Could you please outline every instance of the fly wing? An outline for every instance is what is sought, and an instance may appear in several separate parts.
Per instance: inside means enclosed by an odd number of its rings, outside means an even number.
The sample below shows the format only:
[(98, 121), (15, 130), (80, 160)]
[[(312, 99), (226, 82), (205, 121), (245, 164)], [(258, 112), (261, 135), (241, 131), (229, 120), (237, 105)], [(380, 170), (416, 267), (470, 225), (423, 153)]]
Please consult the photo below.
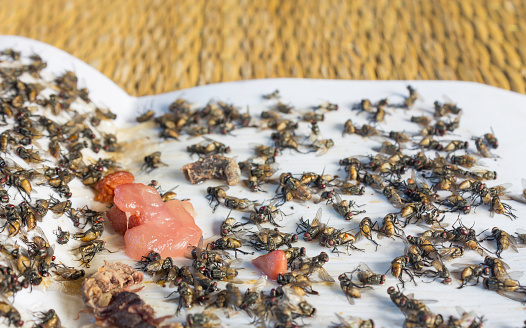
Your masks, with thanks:
[(250, 287), (250, 292), (259, 292), (265, 287), (267, 283), (267, 279), (268, 279), (266, 275), (262, 275), (255, 283), (253, 287), (251, 289)]
[(366, 263), (362, 262), (360, 262), (357, 268), (357, 270), (361, 271), (362, 272), (366, 272), (372, 274), (374, 274), (374, 272), (370, 269)]
[(524, 293), (522, 293), (507, 291), (498, 290), (497, 293), (512, 300), (517, 301), (522, 303), (526, 302), (526, 298), (524, 295)]
[(334, 283), (335, 281), (329, 273), (322, 267), (321, 267), (316, 270), (319, 278), (323, 281)]

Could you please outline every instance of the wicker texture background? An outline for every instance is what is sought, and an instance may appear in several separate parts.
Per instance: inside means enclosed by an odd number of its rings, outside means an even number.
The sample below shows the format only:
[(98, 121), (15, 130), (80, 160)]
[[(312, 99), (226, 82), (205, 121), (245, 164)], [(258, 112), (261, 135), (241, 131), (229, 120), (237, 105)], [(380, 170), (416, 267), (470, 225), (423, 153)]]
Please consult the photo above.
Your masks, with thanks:
[(51, 44), (68, 52), (98, 69), (132, 95), (148, 95), (210, 83), (258, 78), (289, 77), (355, 79), (436, 79), (477, 81), (526, 94), (526, 1), (522, 0), (404, 0), (264, 0), (221, 0), (131, 1), (119, 0), (97, 1), (75, 0), (0, 1), (0, 33), (25, 36)]

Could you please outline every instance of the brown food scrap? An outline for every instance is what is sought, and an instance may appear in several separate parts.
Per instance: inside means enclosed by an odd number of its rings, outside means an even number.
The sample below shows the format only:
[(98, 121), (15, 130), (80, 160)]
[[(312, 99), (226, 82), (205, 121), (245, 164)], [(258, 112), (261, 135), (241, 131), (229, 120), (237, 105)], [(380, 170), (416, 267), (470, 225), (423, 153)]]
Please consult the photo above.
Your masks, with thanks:
[(100, 202), (109, 203), (113, 201), (114, 189), (121, 184), (130, 183), (134, 182), (134, 177), (132, 173), (125, 171), (118, 171), (108, 175), (96, 184), (95, 188), (98, 192), (95, 198), (95, 200)]
[(95, 312), (108, 305), (113, 295), (115, 295), (135, 284), (142, 282), (144, 277), (143, 273), (138, 271), (126, 264), (119, 262), (107, 263), (102, 267), (98, 268), (98, 270), (84, 281), (81, 287), (81, 293), (85, 304)]
[(106, 327), (131, 328), (131, 327), (152, 328), (156, 327), (165, 328), (181, 327), (181, 325), (173, 324), (161, 325), (161, 322), (172, 316), (156, 318), (154, 309), (143, 301), (137, 294), (127, 291), (123, 291), (113, 296), (109, 304), (95, 313), (95, 317), (99, 325)]
[(240, 182), (241, 174), (239, 166), (233, 159), (219, 155), (211, 155), (213, 156), (202, 157), (196, 162), (185, 165), (181, 169), (187, 181), (193, 184), (199, 183), (208, 179), (216, 179), (225, 180), (228, 185), (235, 185)]

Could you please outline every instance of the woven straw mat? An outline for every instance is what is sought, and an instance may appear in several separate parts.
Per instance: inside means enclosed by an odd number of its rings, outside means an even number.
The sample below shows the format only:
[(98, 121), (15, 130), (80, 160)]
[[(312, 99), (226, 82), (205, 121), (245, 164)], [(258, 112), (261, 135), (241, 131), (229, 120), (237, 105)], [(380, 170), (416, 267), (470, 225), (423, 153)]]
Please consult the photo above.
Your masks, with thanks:
[(150, 95), (210, 83), (259, 78), (288, 77), (355, 79), (432, 79), (477, 81), (526, 94), (526, 1), (482, 0), (409, 0), (405, 1), (373, 0), (281, 0), (223, 0), (131, 1), (119, 0), (97, 1), (75, 0), (19, 0), (0, 2), (0, 33), (24, 36), (42, 41), (64, 50), (95, 67), (132, 95)]

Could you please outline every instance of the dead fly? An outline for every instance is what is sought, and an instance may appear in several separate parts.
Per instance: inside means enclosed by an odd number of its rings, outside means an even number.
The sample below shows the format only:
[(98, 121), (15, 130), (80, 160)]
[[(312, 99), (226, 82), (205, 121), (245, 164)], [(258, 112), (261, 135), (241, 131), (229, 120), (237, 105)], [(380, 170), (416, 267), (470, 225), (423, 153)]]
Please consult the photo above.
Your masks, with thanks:
[(292, 247), (292, 243), (296, 242), (299, 237), (295, 234), (280, 232), (277, 228), (273, 229), (263, 228), (258, 225), (258, 232), (252, 234), (250, 244), (257, 250), (265, 250), (269, 252), (276, 250), (282, 246)]
[(272, 92), (273, 93), (263, 95), (262, 97), (267, 100), (274, 99), (279, 99), (281, 96), (278, 89)]
[(469, 177), (470, 177), (477, 180), (496, 180), (497, 178), (497, 173), (496, 171), (492, 171), (476, 169), (470, 172), (469, 173)]
[(497, 149), (499, 144), (497, 138), (495, 137), (493, 129), (491, 127), (491, 133), (488, 133), (484, 134), (484, 141), (490, 146), (494, 149)]
[(290, 201), (293, 199), (297, 199), (301, 201), (311, 200), (312, 196), (310, 189), (306, 186), (302, 184), (299, 180), (293, 177), (291, 173), (282, 173), (280, 177), (279, 186), (276, 192), (278, 193), (278, 197), (284, 201), (282, 202)]
[(348, 119), (344, 124), (343, 133), (342, 131), (342, 136), (344, 136), (346, 134), (354, 134), (356, 131), (356, 129), (351, 119)]
[(299, 145), (297, 141), (296, 140), (296, 136), (286, 131), (281, 131), (283, 132), (275, 132), (271, 134), (271, 139), (273, 140), (276, 147), (281, 150), (282, 149), (288, 148), (293, 149), (298, 152), (302, 153), (299, 149)]
[(497, 245), (497, 249), (496, 253), (497, 257), (501, 258), (501, 253), (505, 250), (511, 248), (513, 251), (518, 252), (518, 247), (521, 247), (517, 243), (516, 239), (511, 235), (500, 229), (495, 226), (491, 231), (491, 236), (484, 238), (484, 240), (495, 240)]
[(437, 248), (436, 250), (438, 255), (443, 259), (447, 261), (450, 260), (463, 256), (465, 250), (463, 246), (453, 245), (454, 246)]
[[(172, 292), (168, 297), (172, 294), (177, 292), (179, 294), (178, 301), (178, 306), (176, 311), (176, 315), (179, 315), (180, 311), (183, 307), (186, 308), (191, 308), (194, 304), (194, 302), (196, 299), (195, 291), (185, 280), (178, 284), (177, 291)], [(191, 322), (193, 323), (192, 319)]]
[(412, 122), (418, 124), (422, 126), (428, 126), (431, 122), (432, 119), (430, 117), (424, 116), (412, 116), (410, 120)]
[(401, 206), (403, 203), (402, 199), (400, 195), (396, 189), (393, 187), (387, 186), (385, 187), (384, 187), (382, 191), (383, 195), (387, 197), (388, 201), (394, 206)]
[(243, 297), (238, 287), (237, 287), (232, 283), (228, 283), (225, 289), (220, 291), (214, 295), (216, 299), (205, 308), (207, 308), (213, 305), (217, 308), (226, 308), (237, 309), (242, 305)]
[(36, 257), (38, 260), (38, 273), (43, 276), (49, 275), (49, 269), (52, 262), (55, 258), (54, 253), (54, 246), (55, 245), (51, 246), (45, 235), (43, 231), (39, 226), (35, 229), (36, 233), (30, 242), (27, 236), (24, 232), (20, 238), (29, 248), (30, 253), (30, 257)]
[(348, 195), (363, 195), (365, 192), (365, 187), (361, 185), (357, 184), (347, 183), (343, 183), (339, 185), (338, 186), (338, 190), (341, 194)]
[(428, 137), (424, 137), (418, 144), (419, 147), (423, 147), (425, 149), (436, 150), (440, 151), (443, 150), (443, 146), (441, 145), (439, 141), (437, 141), (430, 136), (426, 136)]
[(79, 240), (83, 242), (89, 242), (99, 238), (102, 234), (104, 230), (103, 219), (103, 217), (100, 217), (101, 220), (99, 222), (99, 218), (95, 218), (92, 223), (92, 227), (87, 230), (83, 232), (75, 233), (72, 238)]
[(482, 138), (476, 138), (475, 141), (475, 145), (479, 154), (483, 157), (487, 158), (492, 157), (492, 155), (485, 144), (484, 143)]
[(335, 194), (335, 201), (333, 204), (334, 209), (346, 220), (350, 221), (356, 214), (365, 213), (365, 210), (359, 211), (353, 209), (357, 206), (355, 202), (354, 201), (342, 200), (340, 196), (337, 194)]
[(517, 218), (517, 216), (512, 212), (513, 208), (509, 205), (501, 202), (500, 198), (497, 194), (491, 198), (491, 208), (490, 206), (491, 216), (493, 216), (495, 212), (496, 213), (498, 214), (502, 214), (513, 220)]
[(5, 213), (4, 213), (6, 221), (2, 227), (0, 231), (4, 231), (7, 227), (9, 237), (13, 237), (17, 235), (21, 230), (23, 226), (23, 222), (20, 216), (19, 210), (17, 210), (17, 207), (11, 204), (7, 204), (9, 205), (4, 209)]
[(509, 278), (503, 279), (499, 279), (495, 277), (490, 277), (488, 278), (484, 278), (483, 283), (484, 288), (490, 290), (496, 291), (500, 295), (508, 298), (522, 303), (526, 300), (524, 295), (526, 291), (525, 287), (521, 286), (518, 281)]
[(16, 326), (20, 327), (24, 325), (24, 321), (22, 320), (21, 319), (20, 313), (18, 311), (13, 305), (5, 296), (1, 295), (0, 298), (0, 316), (5, 317), (10, 325)]
[(246, 219), (255, 224), (261, 224), (267, 222), (279, 227), (275, 220), (275, 219), (279, 213), (283, 218), (283, 212), (275, 206), (278, 200), (273, 200), (269, 205), (265, 205), (258, 207), (254, 205), (254, 213), (251, 213), (249, 218), (243, 217)]
[(17, 155), (21, 158), (27, 163), (40, 163), (44, 161), (40, 156), (38, 152), (31, 149), (27, 149), (21, 146), (19, 146), (16, 150)]
[(114, 253), (105, 248), (105, 242), (97, 239), (90, 242), (82, 244), (76, 249), (81, 257), (80, 261), (83, 266), (89, 268), (89, 263), (92, 261), (96, 254), (105, 250), (111, 253)]
[(370, 241), (376, 246), (376, 251), (379, 245), (372, 237), (373, 230), (375, 230), (376, 222), (374, 225), (369, 217), (364, 217), (366, 218), (362, 219), (359, 225), (359, 231), (357, 235), (356, 236), (356, 240), (359, 240), (362, 236)]
[(231, 148), (224, 144), (213, 140), (207, 137), (202, 137), (206, 140), (204, 141), (187, 147), (187, 151), (191, 154), (197, 154), (207, 156), (221, 154), (229, 153)]
[(363, 175), (358, 175), (357, 177), (357, 181), (361, 182), (366, 185), (371, 186), (375, 189), (379, 190), (383, 190), (384, 186), (385, 187), (386, 183), (383, 178), (379, 175), (375, 174), (371, 174), (367, 172), (364, 172)]
[(308, 219), (304, 221), (301, 217), (300, 222), (298, 225), (299, 233), (303, 233), (303, 239), (309, 242), (317, 238), (325, 229), (326, 225), (320, 222), (322, 215), (322, 208), (320, 207), (317, 211), (315, 218), (313, 219), (311, 224)]
[(389, 138), (393, 139), (398, 144), (404, 143), (410, 141), (411, 139), (411, 137), (405, 133), (402, 132), (392, 131), (389, 134)]
[(286, 114), (289, 114), (293, 112), (294, 111), (294, 107), (290, 105), (285, 104), (279, 101), (275, 106), (274, 108), (279, 112)]
[(173, 264), (172, 258), (168, 257), (162, 259), (158, 253), (151, 251), (147, 256), (143, 256), (140, 261), (137, 262), (138, 266), (137, 267), (138, 270), (148, 273), (150, 275), (156, 275), (157, 273), (161, 273), (166, 272), (172, 268)]
[(247, 223), (242, 223), (236, 222), (235, 218), (230, 217), (230, 212), (229, 214), (225, 220), (221, 223), (220, 230), (220, 235), (223, 237), (233, 234), (235, 235), (237, 233), (243, 230), (245, 228), (241, 228)]
[(400, 227), (398, 221), (398, 219), (396, 215), (392, 213), (388, 213), (383, 219), (382, 222), (382, 226), (377, 229), (378, 234), (378, 238), (381, 239), (383, 235), (389, 238), (393, 238), (395, 236), (399, 237), (402, 236), (403, 232)]
[[(413, 294), (405, 295), (402, 292), (398, 291), (393, 287), (389, 287), (387, 291), (392, 301), (406, 316), (416, 312), (427, 313), (431, 314), (431, 310), (424, 304), (430, 302), (435, 302), (431, 300), (427, 301), (415, 300)], [(433, 324), (425, 327), (439, 327)]]
[(136, 121), (140, 123), (142, 123), (148, 121), (155, 116), (155, 111), (153, 110), (149, 110), (145, 112), (137, 117), (136, 116)]
[(71, 209), (72, 202), (69, 200), (64, 201), (60, 202), (56, 199), (51, 199), (48, 209), (54, 213), (55, 214), (60, 216), (67, 212)]
[(491, 270), (492, 273), (497, 279), (502, 280), (509, 278), (509, 276), (507, 270), (510, 269), (509, 265), (503, 261), (497, 258), (486, 256), (484, 262), (484, 264), (488, 266)]
[(400, 256), (393, 259), (389, 268), (386, 273), (390, 271), (391, 271), (392, 276), (398, 279), (402, 284), (403, 287), (405, 283), (403, 279), (403, 275), (404, 273), (409, 276), (410, 280), (411, 280), (416, 283), (414, 279), (414, 275), (407, 267), (407, 266), (410, 262), (410, 260), (409, 256), (405, 255), (404, 256)]
[(7, 57), (8, 60), (15, 61), (19, 61), (21, 57), (21, 52), (19, 51), (15, 51), (15, 50), (11, 48), (7, 48), (7, 49), (0, 51), (0, 56), (5, 57)]
[(167, 166), (167, 164), (163, 163), (161, 160), (161, 152), (158, 151), (144, 157), (144, 162), (141, 167), (141, 170), (143, 170), (149, 173), (155, 169), (159, 168), (161, 166)]
[(308, 173), (303, 173), (299, 180), (302, 184), (321, 189), (325, 189), (329, 186), (333, 186), (330, 183), (336, 179), (332, 176), (327, 174), (322, 173), (321, 175), (313, 172), (306, 172)]
[(447, 103), (441, 104), (437, 101), (435, 101), (434, 104), (435, 109), (434, 116), (435, 118), (439, 118), (446, 115), (451, 113), (454, 114), (458, 115), (461, 111), (461, 109), (455, 104), (451, 103)]
[(239, 249), (239, 248), (243, 246), (243, 239), (234, 238), (229, 236), (226, 236), (219, 238), (212, 242), (207, 245), (211, 250), (233, 250), (237, 256), (237, 252), (239, 252), (243, 254), (254, 254), (252, 253), (246, 252)]
[(311, 276), (315, 272), (321, 280), (327, 282), (334, 282), (334, 279), (330, 275), (323, 267), (324, 264), (329, 261), (329, 256), (324, 252), (322, 252), (318, 255), (310, 258), (303, 256), (299, 256), (294, 259), (290, 262), (290, 266), (291, 270), (295, 270), (307, 276)]
[(406, 219), (404, 226), (405, 227), (415, 219), (415, 224), (422, 220), (425, 224), (433, 226), (438, 223), (438, 218), (441, 213), (435, 206), (428, 202), (425, 200), (421, 202), (410, 203), (404, 206), (401, 211), (401, 217)]
[(475, 283), (471, 286), (478, 285), (479, 281), (482, 276), (489, 276), (490, 272), (490, 268), (481, 264), (474, 265), (470, 265), (455, 263), (451, 265), (455, 267), (462, 268), (464, 269), (452, 272), (459, 274), (462, 282), (458, 289), (460, 289), (467, 285), (471, 282), (476, 279)]
[(355, 129), (355, 133), (361, 136), (366, 137), (376, 136), (380, 134), (380, 131), (378, 130), (374, 127), (373, 126), (364, 124), (361, 128), (358, 129), (358, 128)]
[(36, 228), (37, 220), (40, 221), (42, 219), (34, 209), (28, 203), (24, 202), (23, 202), (19, 204), (19, 208), (18, 210), (24, 226), (26, 227), (27, 231), (31, 231)]
[(334, 111), (338, 110), (339, 106), (337, 104), (328, 102), (325, 102), (319, 105), (314, 107), (314, 109), (317, 109), (327, 111)]
[(342, 273), (338, 278), (340, 282), (340, 286), (349, 303), (352, 305), (356, 304), (355, 303), (354, 299), (361, 298), (361, 294), (360, 289), (372, 289), (370, 288), (372, 287), (363, 285), (364, 286), (358, 285), (352, 280), (352, 275), (350, 278), (346, 273)]
[(38, 200), (36, 200), (35, 204), (34, 209), (38, 215), (38, 216), (42, 218), (46, 216), (48, 212), (50, 203), (50, 200), (40, 199)]
[(468, 168), (470, 168), (477, 165), (477, 162), (475, 158), (469, 155), (456, 156), (454, 155), (450, 159), (452, 164), (462, 166)]
[(262, 295), (261, 291), (265, 286), (267, 282), (266, 276), (264, 275), (257, 280), (252, 288), (247, 289), (243, 297), (242, 304), (241, 302), (240, 308), (248, 312), (255, 305), (260, 301)]
[(442, 261), (439, 256), (438, 258), (432, 261), (431, 262), (431, 267), (435, 268), (433, 269), (435, 270), (425, 270), (417, 274), (420, 276), (425, 276), (433, 278), (432, 282), (433, 281), (437, 279), (443, 279), (442, 282), (444, 284), (450, 284), (452, 281), (449, 270)]
[(62, 326), (61, 321), (54, 309), (51, 309), (45, 312), (41, 312), (35, 316), (37, 319), (34, 327), (37, 328), (61, 328)]
[(264, 164), (266, 163), (259, 164), (251, 163), (247, 165), (248, 174), (250, 177), (254, 177), (258, 179), (264, 180), (269, 178), (274, 174), (277, 169), (277, 166), (273, 164)]
[(383, 107), (378, 107), (372, 118), (373, 121), (376, 122), (383, 122), (385, 119), (385, 115), (386, 113)]
[(363, 261), (354, 270), (350, 272), (351, 278), (356, 277), (360, 283), (364, 286), (369, 285), (384, 285), (386, 277), (382, 274), (377, 274), (372, 271)]
[(255, 151), (256, 155), (262, 157), (275, 157), (279, 155), (279, 150), (278, 148), (261, 145), (257, 146), (256, 145)]
[(288, 265), (289, 269), (293, 270), (292, 266), (295, 261), (295, 260), (300, 259), (306, 256), (306, 251), (305, 247), (292, 247), (284, 250)]
[(75, 269), (74, 267), (70, 267), (65, 265), (61, 263), (59, 264), (54, 264), (54, 262), (51, 266), (54, 271), (53, 272), (60, 277), (65, 280), (77, 280), (85, 276), (85, 271), (81, 269)]
[(316, 152), (318, 156), (325, 154), (330, 148), (334, 146), (334, 141), (331, 139), (319, 139), (315, 141), (314, 141), (312, 145), (313, 148)]
[(207, 277), (213, 280), (232, 280), (238, 275), (238, 271), (234, 268), (239, 265), (242, 261), (241, 259), (236, 259), (228, 262), (222, 262), (222, 265), (218, 266), (211, 266), (206, 272)]
[(404, 108), (408, 109), (412, 107), (417, 99), (418, 99), (418, 94), (414, 88), (412, 86), (408, 85), (407, 88), (409, 92), (409, 96), (405, 99), (402, 105)]
[(469, 144), (467, 141), (455, 140), (450, 142), (443, 148), (444, 151), (449, 152), (453, 152), (457, 150), (459, 150), (468, 149), (469, 145)]
[(238, 198), (231, 196), (225, 196), (224, 199), (224, 203), (225, 207), (236, 210), (242, 211), (246, 210), (250, 207), (257, 204), (255, 201), (251, 201), (245, 198), (244, 199)]
[(230, 188), (226, 185), (220, 185), (222, 186), (212, 187), (208, 187), (207, 190), (207, 194), (206, 198), (209, 202), (213, 209), (214, 213), (217, 207), (220, 203), (219, 199), (224, 199), (226, 196), (227, 198), (226, 191)]
[(108, 109), (96, 108), (95, 111), (95, 115), (98, 120), (115, 120), (117, 116), (112, 112)]
[(357, 241), (354, 235), (341, 229), (337, 229), (330, 227), (326, 227), (321, 233), (319, 240), (319, 245), (324, 247), (331, 248), (333, 253), (342, 253), (338, 250), (338, 246), (346, 246), (347, 250), (351, 249), (360, 251), (364, 251), (358, 248), (353, 244)]
[(347, 319), (343, 318), (340, 314), (336, 313), (335, 314), (340, 322), (335, 324), (334, 324), (330, 327), (333, 328), (374, 328), (375, 326), (374, 322), (372, 319), (366, 320), (356, 317), (352, 317), (352, 316)]
[(248, 180), (242, 180), (251, 192), (267, 192), (263, 189), (262, 188), (263, 183), (264, 185), (264, 181), (263, 181), (258, 178), (254, 176), (250, 176)]
[(462, 212), (464, 214), (469, 214), (471, 210), (470, 202), (462, 197), (463, 196), (452, 194), (454, 195), (449, 196), (445, 199), (439, 202), (439, 204), (447, 206), (451, 212), (458, 211)]
[(348, 173), (347, 180), (355, 181), (358, 179), (359, 175), (358, 176), (359, 171), (365, 170), (364, 169), (364, 167), (362, 163), (357, 159), (353, 157), (349, 157), (340, 160), (339, 163), (345, 167), (345, 171), (349, 172)]

